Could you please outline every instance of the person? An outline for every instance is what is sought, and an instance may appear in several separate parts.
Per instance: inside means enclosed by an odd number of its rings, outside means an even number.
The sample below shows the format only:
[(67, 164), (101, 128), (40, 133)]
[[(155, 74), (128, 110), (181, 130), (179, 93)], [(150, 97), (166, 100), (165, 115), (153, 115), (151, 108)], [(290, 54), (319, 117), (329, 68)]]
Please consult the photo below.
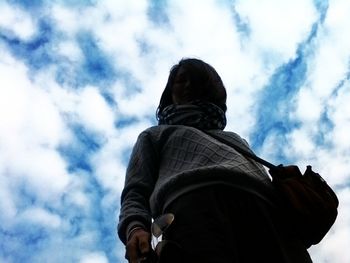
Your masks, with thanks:
[[(177, 245), (177, 249), (164, 249), (161, 253), (161, 262), (280, 262), (312, 262), (305, 245), (286, 225), (278, 209), (276, 197), (269, 175), (263, 166), (239, 153), (222, 141), (230, 141), (252, 153), (247, 142), (234, 132), (224, 131), (226, 124), (226, 90), (220, 77), (213, 67), (200, 59), (186, 58), (171, 68), (167, 83), (160, 100), (157, 112), (158, 125), (147, 129), (140, 134), (133, 149), (126, 173), (125, 185), (121, 195), (121, 204), (118, 228), (119, 237), (126, 246), (126, 258), (131, 262), (140, 262), (148, 256), (152, 250), (150, 242), (152, 220), (168, 213), (174, 214), (174, 221), (163, 234), (163, 239)], [(293, 172), (294, 166), (290, 166), (287, 170)]]

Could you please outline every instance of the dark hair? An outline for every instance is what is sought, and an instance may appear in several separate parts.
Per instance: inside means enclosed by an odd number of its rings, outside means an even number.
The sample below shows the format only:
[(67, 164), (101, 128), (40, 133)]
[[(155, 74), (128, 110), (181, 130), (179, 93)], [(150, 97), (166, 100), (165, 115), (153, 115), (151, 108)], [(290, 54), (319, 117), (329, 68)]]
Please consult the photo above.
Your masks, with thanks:
[(226, 91), (222, 81), (219, 75), (213, 67), (207, 63), (199, 59), (191, 58), (187, 58), (185, 59), (181, 59), (179, 63), (175, 65), (171, 68), (167, 83), (161, 97), (159, 104), (156, 115), (159, 120), (159, 115), (165, 107), (174, 103), (173, 101), (172, 94), (174, 81), (180, 68), (184, 69), (189, 80), (190, 85), (189, 90), (189, 97), (193, 100), (200, 100), (210, 102), (220, 107), (225, 113), (227, 109), (226, 104)]

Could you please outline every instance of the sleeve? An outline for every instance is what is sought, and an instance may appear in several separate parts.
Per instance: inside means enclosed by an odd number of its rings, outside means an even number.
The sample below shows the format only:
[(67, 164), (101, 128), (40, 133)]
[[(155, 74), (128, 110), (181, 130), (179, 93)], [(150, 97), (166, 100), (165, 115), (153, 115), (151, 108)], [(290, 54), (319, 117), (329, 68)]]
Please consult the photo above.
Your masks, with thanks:
[(156, 180), (158, 176), (158, 155), (154, 145), (148, 133), (144, 132), (139, 135), (139, 136), (133, 149), (129, 163), (127, 168), (124, 188), (121, 195), (121, 205), (119, 217), (118, 232), (119, 237), (124, 244), (126, 243), (127, 232), (136, 226), (140, 226), (144, 228), (148, 231), (150, 231), (151, 221), (151, 216), (149, 204), (149, 199), (153, 191)]

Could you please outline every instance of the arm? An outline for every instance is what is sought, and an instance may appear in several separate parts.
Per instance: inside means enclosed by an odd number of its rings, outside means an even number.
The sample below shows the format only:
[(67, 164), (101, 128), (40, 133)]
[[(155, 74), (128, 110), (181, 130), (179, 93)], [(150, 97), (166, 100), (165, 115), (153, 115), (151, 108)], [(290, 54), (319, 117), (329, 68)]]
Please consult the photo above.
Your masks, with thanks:
[(149, 204), (149, 198), (153, 191), (154, 185), (158, 175), (158, 155), (148, 133), (144, 132), (139, 135), (139, 136), (133, 149), (126, 173), (125, 184), (121, 197), (121, 205), (118, 228), (118, 234), (122, 242), (127, 245), (127, 256), (132, 257), (137, 252), (144, 254), (143, 252), (149, 249), (148, 245), (150, 241), (150, 233), (151, 218)]

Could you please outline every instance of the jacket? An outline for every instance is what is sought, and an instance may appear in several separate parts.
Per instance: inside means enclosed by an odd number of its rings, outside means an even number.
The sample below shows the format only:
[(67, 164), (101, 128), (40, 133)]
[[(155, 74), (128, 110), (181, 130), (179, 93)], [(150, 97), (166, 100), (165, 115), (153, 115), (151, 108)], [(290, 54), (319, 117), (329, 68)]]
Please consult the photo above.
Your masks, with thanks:
[(133, 149), (127, 169), (124, 188), (121, 195), (121, 205), (118, 228), (118, 233), (121, 240), (126, 243), (127, 233), (132, 226), (139, 225), (149, 230), (152, 220), (161, 214), (168, 205), (178, 197), (190, 191), (206, 186), (222, 184), (242, 189), (253, 194), (274, 205), (274, 192), (270, 178), (263, 166), (243, 156), (231, 147), (207, 134), (214, 133), (225, 140), (229, 140), (243, 149), (251, 151), (247, 142), (236, 133), (219, 130), (202, 131), (193, 127), (180, 125), (158, 125), (147, 129), (140, 134)]

